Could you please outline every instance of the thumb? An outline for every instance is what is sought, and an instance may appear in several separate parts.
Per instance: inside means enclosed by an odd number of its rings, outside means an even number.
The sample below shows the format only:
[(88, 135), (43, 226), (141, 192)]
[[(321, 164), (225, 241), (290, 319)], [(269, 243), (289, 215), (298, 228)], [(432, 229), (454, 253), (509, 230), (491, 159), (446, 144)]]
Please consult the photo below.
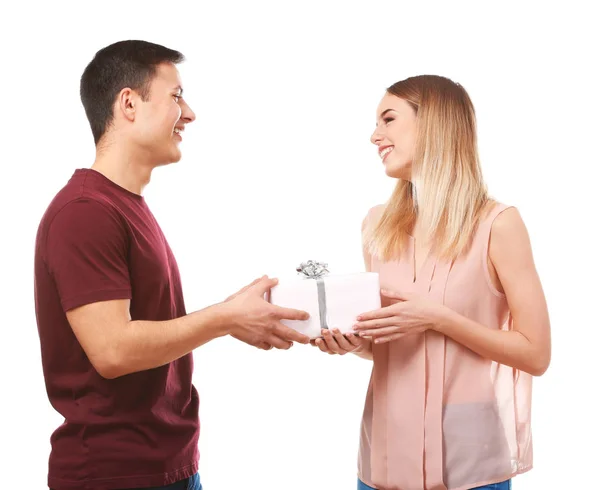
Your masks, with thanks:
[(250, 288), (255, 291), (262, 296), (269, 292), (271, 288), (278, 284), (278, 279), (274, 278), (270, 278), (265, 276), (258, 281), (255, 285)]
[(401, 292), (393, 291), (386, 289), (381, 289), (381, 295), (385, 297), (393, 300), (402, 301), (408, 301), (414, 298), (414, 294), (405, 292)]
[(262, 278), (255, 279), (253, 282), (245, 286), (241, 289), (235, 293), (226, 298), (225, 302), (227, 302), (235, 298), (249, 289), (258, 283), (261, 279), (266, 277), (267, 276), (263, 276)]

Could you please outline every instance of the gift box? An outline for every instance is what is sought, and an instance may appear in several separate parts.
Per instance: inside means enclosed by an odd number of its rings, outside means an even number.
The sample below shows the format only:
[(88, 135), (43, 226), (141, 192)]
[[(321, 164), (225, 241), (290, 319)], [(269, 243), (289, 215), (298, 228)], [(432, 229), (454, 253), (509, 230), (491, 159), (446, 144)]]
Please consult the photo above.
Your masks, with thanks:
[(270, 302), (275, 305), (306, 311), (311, 316), (307, 321), (282, 320), (283, 324), (311, 338), (321, 337), (321, 329), (338, 329), (343, 333), (351, 332), (357, 316), (362, 313), (381, 308), (379, 274), (372, 272), (365, 272), (349, 274), (329, 274), (326, 264), (310, 261), (297, 267), (298, 277), (289, 279), (280, 279), (279, 284), (270, 290)]

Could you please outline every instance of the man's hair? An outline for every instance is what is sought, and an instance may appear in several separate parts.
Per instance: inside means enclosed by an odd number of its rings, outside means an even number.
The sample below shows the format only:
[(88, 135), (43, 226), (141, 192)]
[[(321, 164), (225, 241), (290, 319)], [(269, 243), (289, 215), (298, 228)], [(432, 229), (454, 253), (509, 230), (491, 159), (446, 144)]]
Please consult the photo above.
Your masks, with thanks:
[(177, 64), (184, 61), (184, 56), (179, 52), (154, 43), (138, 40), (127, 40), (112, 44), (98, 51), (83, 73), (80, 82), (80, 95), (92, 132), (96, 146), (113, 120), (113, 106), (117, 96), (123, 88), (130, 88), (138, 92), (144, 101), (148, 99), (150, 92), (150, 84), (156, 73), (156, 66), (162, 63), (170, 63)]

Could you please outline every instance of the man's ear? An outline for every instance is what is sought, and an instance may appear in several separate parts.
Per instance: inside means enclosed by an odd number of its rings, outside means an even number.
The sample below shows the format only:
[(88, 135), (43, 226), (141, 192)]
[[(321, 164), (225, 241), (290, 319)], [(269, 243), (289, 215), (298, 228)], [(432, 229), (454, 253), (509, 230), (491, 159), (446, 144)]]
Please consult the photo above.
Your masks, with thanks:
[(123, 88), (119, 93), (115, 109), (119, 111), (126, 118), (132, 122), (135, 118), (135, 114), (137, 99), (136, 93), (132, 89), (128, 88)]

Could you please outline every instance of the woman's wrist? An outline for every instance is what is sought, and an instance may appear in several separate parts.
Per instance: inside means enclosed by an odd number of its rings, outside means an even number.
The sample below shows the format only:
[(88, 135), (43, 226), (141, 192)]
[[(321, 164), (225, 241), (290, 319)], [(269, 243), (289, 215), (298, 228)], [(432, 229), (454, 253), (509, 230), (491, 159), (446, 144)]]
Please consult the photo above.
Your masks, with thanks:
[(360, 345), (354, 350), (352, 352), (357, 354), (361, 353), (371, 353), (372, 351), (372, 342), (368, 339), (364, 339), (366, 338), (359, 337), (361, 341)]
[(439, 333), (444, 334), (450, 325), (454, 322), (455, 316), (455, 312), (447, 306), (443, 305), (439, 305), (439, 306), (434, 313), (433, 318), (431, 329)]

